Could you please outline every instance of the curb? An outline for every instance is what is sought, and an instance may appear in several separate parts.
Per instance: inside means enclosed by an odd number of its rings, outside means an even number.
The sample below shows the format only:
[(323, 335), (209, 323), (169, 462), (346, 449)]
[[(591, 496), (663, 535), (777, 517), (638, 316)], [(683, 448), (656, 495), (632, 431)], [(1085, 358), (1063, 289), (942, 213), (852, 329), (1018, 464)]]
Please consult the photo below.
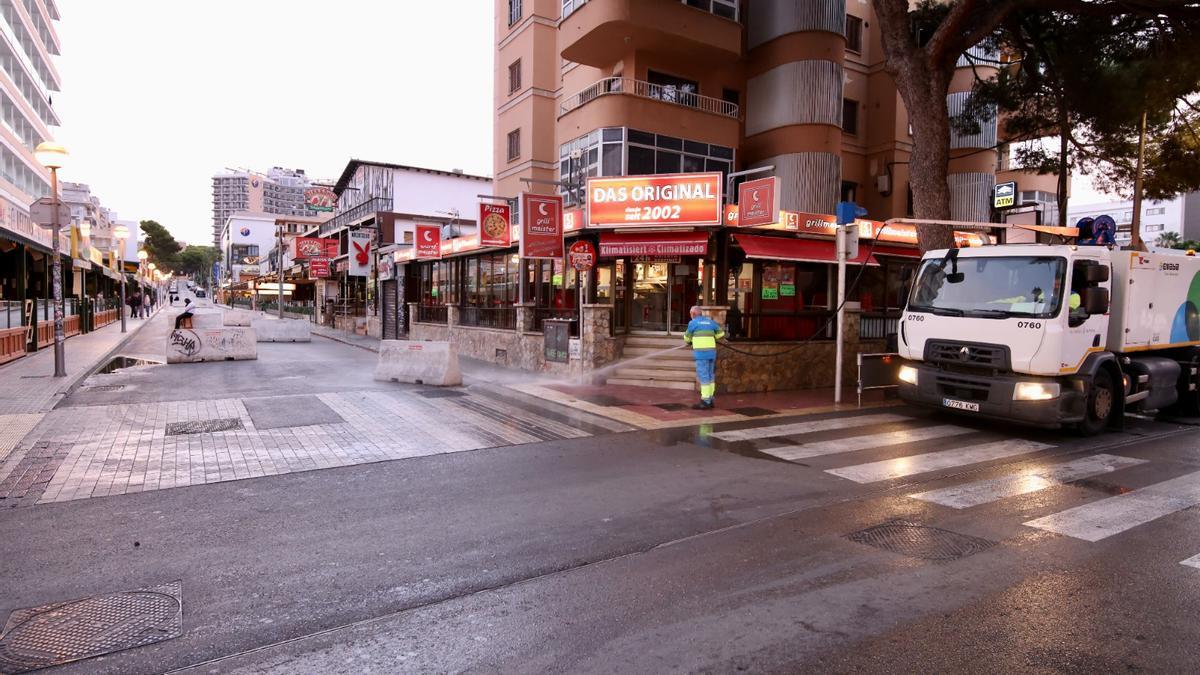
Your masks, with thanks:
[(88, 368), (72, 381), (65, 390), (61, 390), (55, 394), (58, 398), (50, 408), (51, 411), (57, 409), (60, 404), (77, 390), (83, 381), (94, 374), (105, 364), (112, 359), (115, 354), (121, 350), (154, 318), (162, 311), (163, 307), (161, 304), (144, 322), (135, 329), (127, 332), (125, 337), (99, 358), (97, 362)]
[(363, 344), (351, 341), (338, 337), (314, 331), (313, 335), (343, 344), (359, 348), (377, 354), (379, 350)]

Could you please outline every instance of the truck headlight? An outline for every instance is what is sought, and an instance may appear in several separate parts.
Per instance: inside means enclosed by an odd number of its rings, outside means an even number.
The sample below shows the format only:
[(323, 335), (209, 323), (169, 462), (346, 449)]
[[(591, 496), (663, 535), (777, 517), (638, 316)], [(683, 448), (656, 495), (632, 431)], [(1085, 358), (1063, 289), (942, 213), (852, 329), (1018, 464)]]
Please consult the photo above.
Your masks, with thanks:
[(909, 366), (900, 366), (898, 373), (898, 379), (902, 382), (915, 386), (917, 385), (918, 379), (918, 372), (916, 368)]
[(1013, 400), (1022, 401), (1032, 401), (1049, 400), (1059, 397), (1060, 393), (1060, 385), (1056, 383), (1024, 382), (1018, 382), (1014, 389)]

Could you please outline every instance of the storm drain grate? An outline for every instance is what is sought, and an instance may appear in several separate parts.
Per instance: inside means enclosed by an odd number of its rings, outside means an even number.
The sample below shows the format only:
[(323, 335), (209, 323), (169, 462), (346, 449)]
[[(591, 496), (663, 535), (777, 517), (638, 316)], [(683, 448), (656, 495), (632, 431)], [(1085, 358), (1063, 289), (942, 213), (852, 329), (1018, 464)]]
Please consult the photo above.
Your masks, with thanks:
[(467, 396), (467, 393), (462, 391), (445, 389), (434, 389), (432, 390), (426, 390), (418, 392), (418, 394), (426, 398), (436, 399), (437, 398), (445, 398), (462, 397)]
[(124, 389), (124, 385), (94, 385), (85, 387), (85, 390), (91, 392), (115, 392)]
[(166, 436), (177, 435), (207, 433), (232, 430), (239, 430), (244, 428), (240, 418), (221, 418), (217, 419), (178, 422), (168, 423), (166, 427)]
[(994, 546), (996, 542), (980, 538), (900, 520), (894, 520), (846, 535), (846, 539), (885, 550), (920, 559), (945, 561), (960, 559)]
[(181, 580), (163, 585), (16, 610), (10, 616), (0, 636), (0, 673), (7, 675), (59, 665), (171, 639), (182, 635)]

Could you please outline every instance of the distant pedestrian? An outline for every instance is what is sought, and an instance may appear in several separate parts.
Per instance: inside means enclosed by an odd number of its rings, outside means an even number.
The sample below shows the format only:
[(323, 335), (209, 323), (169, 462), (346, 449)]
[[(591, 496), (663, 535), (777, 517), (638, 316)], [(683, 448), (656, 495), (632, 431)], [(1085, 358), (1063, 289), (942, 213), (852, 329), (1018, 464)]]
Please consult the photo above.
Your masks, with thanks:
[(701, 401), (692, 407), (699, 410), (714, 408), (715, 388), (715, 373), (717, 340), (724, 338), (725, 334), (721, 326), (714, 319), (704, 316), (700, 306), (693, 306), (690, 311), (691, 319), (684, 335), (684, 343), (692, 346), (697, 376), (700, 384)]
[(141, 296), (140, 292), (135, 290), (127, 299), (127, 303), (130, 309), (130, 314), (132, 318), (140, 318)]

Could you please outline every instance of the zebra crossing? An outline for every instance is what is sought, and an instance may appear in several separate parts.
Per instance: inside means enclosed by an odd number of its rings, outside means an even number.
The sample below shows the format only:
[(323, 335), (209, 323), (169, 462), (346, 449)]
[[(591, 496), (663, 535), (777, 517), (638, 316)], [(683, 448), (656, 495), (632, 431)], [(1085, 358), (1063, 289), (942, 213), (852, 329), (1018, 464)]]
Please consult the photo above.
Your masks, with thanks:
[[(1003, 459), (1013, 459), (1057, 447), (1051, 443), (1020, 438), (995, 439), (996, 432), (952, 424), (939, 424), (903, 414), (883, 413), (717, 431), (710, 436), (730, 443), (749, 442), (757, 452), (788, 461), (817, 460), (806, 464), (833, 476), (860, 484), (873, 484), (940, 471), (970, 468)], [(1023, 522), (1023, 526), (1093, 543), (1200, 504), (1200, 470)], [(1149, 460), (1101, 452), (1081, 458), (1038, 466), (1020, 463), (1003, 475), (907, 494), (909, 498), (961, 511), (1148, 464)], [(1179, 564), (1200, 569), (1200, 553)]]

